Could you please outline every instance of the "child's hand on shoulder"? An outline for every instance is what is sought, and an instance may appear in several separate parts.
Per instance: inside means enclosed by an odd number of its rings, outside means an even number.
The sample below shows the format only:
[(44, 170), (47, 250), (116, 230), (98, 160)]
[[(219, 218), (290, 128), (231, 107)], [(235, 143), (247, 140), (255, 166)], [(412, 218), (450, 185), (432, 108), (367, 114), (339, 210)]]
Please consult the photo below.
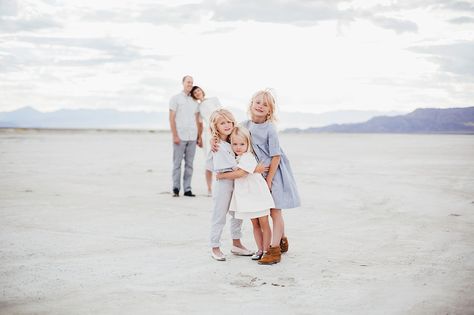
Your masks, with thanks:
[(268, 172), (269, 168), (269, 167), (264, 165), (263, 162), (260, 162), (256, 167), (254, 171), (254, 173), (258, 173), (263, 174), (263, 173)]
[(216, 136), (212, 137), (210, 141), (211, 149), (212, 152), (217, 152), (219, 148), (219, 140)]

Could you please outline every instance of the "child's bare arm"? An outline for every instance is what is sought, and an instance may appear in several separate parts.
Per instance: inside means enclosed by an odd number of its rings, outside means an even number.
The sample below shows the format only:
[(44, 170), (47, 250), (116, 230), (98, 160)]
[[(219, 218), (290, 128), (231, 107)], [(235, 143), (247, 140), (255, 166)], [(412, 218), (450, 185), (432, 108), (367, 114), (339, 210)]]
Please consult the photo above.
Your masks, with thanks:
[(266, 178), (266, 181), (269, 188), (271, 190), (273, 178), (275, 174), (277, 169), (280, 162), (281, 157), (278, 155), (272, 157), (269, 169), (268, 174)]
[(219, 181), (219, 179), (234, 179), (242, 177), (247, 175), (249, 174), (245, 171), (241, 169), (236, 169), (238, 170), (230, 171), (232, 172), (218, 173), (217, 172), (216, 177)]

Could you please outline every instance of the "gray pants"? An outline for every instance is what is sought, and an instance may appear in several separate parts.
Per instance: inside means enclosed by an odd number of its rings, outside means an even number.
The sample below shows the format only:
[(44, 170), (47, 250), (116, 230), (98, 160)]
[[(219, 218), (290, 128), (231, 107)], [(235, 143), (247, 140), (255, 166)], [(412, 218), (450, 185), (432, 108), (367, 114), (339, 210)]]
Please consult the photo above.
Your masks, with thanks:
[(183, 187), (185, 192), (191, 191), (191, 182), (193, 170), (193, 162), (195, 154), (196, 148), (196, 141), (181, 141), (180, 144), (173, 143), (173, 169), (172, 174), (173, 184), (173, 188), (180, 190), (181, 186), (181, 168), (183, 157), (185, 162), (183, 180)]
[[(220, 241), (224, 226), (225, 226), (227, 213), (229, 212), (229, 208), (234, 186), (234, 180), (213, 180), (213, 204), (211, 224), (210, 243), (210, 247), (221, 247)], [(242, 237), (241, 232), (242, 220), (234, 218), (233, 212), (230, 221), (231, 239), (239, 239)]]

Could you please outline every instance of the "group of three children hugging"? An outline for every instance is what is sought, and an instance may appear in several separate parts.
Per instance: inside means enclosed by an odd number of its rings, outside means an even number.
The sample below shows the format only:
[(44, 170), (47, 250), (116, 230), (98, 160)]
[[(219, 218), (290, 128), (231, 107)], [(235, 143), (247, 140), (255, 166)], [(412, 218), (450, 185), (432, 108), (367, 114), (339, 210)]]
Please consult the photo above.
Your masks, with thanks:
[[(275, 99), (269, 90), (262, 90), (254, 94), (249, 105), (250, 120), (243, 122), (238, 126), (230, 110), (220, 109), (213, 112), (209, 121), (210, 127), (213, 137), (212, 151), (207, 162), (207, 169), (211, 170), (216, 174), (212, 192), (213, 206), (210, 241), (211, 249), (211, 255), (215, 260), (222, 261), (226, 259), (220, 248), (220, 241), (228, 212), (231, 216), (230, 223), (231, 235), (233, 244), (231, 252), (236, 255), (249, 256), (260, 264), (272, 264), (280, 262), (281, 254), (288, 251), (288, 240), (285, 234), (282, 210), (301, 206), (295, 182), (288, 159), (280, 147), (277, 131), (273, 123), (275, 119)], [(241, 228), (243, 219), (251, 219), (254, 237), (258, 250), (254, 253), (241, 244)], [(270, 228), (268, 215), (272, 218), (273, 229)]]

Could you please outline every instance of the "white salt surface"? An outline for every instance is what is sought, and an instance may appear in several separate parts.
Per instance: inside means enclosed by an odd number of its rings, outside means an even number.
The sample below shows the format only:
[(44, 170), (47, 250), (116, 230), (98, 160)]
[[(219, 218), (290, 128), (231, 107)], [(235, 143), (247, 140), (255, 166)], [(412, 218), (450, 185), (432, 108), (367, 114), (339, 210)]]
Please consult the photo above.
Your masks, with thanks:
[[(205, 196), (203, 153), (197, 150), (193, 190), (199, 196), (174, 198), (169, 194), (171, 171), (171, 136), (167, 133), (125, 132), (86, 132), (20, 131), (2, 130), (0, 137), (0, 314), (453, 314), (474, 314), (474, 136), (452, 135), (314, 135), (282, 134), (280, 140), (292, 163), (303, 203), (301, 208), (283, 211), (291, 249), (276, 266), (260, 266), (248, 258), (229, 255), (230, 239), (227, 226), (224, 233), (223, 248), (229, 260), (217, 263), (209, 256), (208, 241), (211, 198)], [(249, 247), (254, 247), (250, 222), (245, 222), (243, 242)]]

